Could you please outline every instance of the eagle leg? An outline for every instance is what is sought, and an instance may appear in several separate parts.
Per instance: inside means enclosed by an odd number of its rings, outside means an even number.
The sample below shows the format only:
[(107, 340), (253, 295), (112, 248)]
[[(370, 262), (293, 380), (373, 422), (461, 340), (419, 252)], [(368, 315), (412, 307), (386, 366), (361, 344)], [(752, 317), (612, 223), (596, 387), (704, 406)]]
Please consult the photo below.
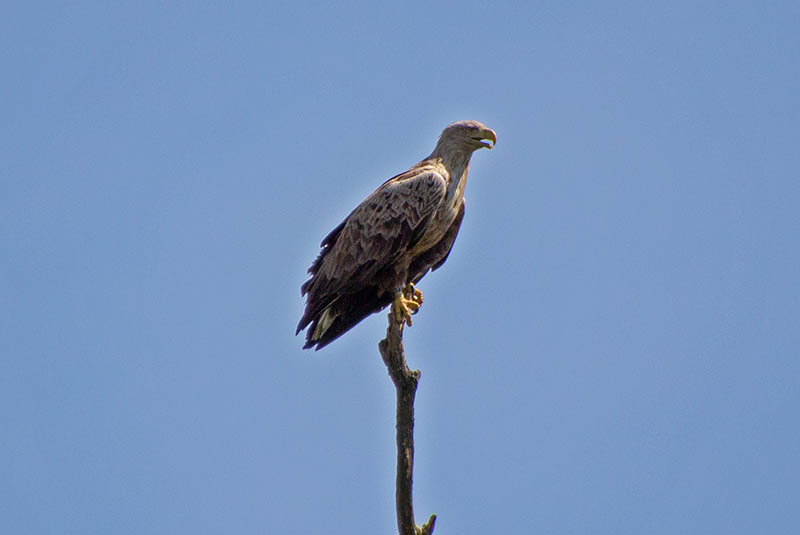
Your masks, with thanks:
[(421, 292), (415, 290), (420, 294), (420, 299), (415, 299), (416, 295), (412, 292), (410, 292), (410, 298), (405, 296), (407, 288), (402, 290), (398, 290), (392, 303), (392, 312), (396, 321), (399, 323), (405, 323), (410, 327), (412, 324), (411, 315), (416, 313), (419, 309), (421, 304)]

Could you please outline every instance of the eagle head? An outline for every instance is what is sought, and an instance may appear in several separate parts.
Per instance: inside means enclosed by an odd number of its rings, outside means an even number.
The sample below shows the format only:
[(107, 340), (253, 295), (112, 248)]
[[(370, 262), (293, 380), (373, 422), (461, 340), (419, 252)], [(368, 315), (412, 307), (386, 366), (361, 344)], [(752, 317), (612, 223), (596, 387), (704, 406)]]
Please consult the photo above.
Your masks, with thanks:
[(478, 121), (469, 120), (452, 123), (443, 130), (438, 144), (459, 145), (471, 152), (484, 147), (490, 149), (492, 149), (497, 140), (496, 133)]

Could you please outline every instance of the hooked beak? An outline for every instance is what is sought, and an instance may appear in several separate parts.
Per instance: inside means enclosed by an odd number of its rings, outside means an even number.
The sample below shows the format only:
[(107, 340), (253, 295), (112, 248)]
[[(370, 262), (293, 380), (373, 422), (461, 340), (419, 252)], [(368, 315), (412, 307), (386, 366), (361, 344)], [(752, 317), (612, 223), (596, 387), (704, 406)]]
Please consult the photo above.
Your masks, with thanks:
[(472, 138), (480, 142), (481, 145), (491, 150), (495, 144), (497, 140), (496, 134), (492, 129), (487, 129), (480, 132), (479, 136)]

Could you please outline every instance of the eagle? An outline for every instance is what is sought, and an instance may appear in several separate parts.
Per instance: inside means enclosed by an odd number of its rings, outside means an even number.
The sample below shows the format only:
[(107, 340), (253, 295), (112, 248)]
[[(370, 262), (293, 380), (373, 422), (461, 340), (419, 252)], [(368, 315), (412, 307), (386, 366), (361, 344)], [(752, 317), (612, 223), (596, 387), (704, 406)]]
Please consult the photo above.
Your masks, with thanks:
[(319, 350), (342, 335), (366, 317), (391, 305), (394, 318), (401, 323), (412, 324), (411, 315), (417, 312), (423, 300), (422, 294), (415, 286), (427, 273), (440, 267), (448, 257), (464, 217), (464, 192), (472, 153), (481, 148), (493, 148), (497, 138), (493, 130), (474, 120), (455, 122), (444, 128), (432, 153), (406, 171), (387, 180), (362, 202), (320, 242), (321, 252), (308, 270), (310, 277), (301, 287), (301, 295), (306, 297), (305, 309), (297, 327), (296, 334), (308, 327), (304, 349), (313, 348)]

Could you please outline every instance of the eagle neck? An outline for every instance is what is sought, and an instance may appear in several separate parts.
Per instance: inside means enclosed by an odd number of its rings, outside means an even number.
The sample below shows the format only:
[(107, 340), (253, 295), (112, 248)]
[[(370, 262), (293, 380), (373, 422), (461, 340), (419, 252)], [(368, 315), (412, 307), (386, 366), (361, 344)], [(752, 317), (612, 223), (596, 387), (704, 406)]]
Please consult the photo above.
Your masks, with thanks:
[(459, 192), (463, 192), (465, 184), (470, 160), (472, 154), (472, 150), (456, 150), (452, 147), (447, 147), (447, 151), (438, 145), (429, 158), (431, 160), (437, 160), (444, 166), (448, 173), (449, 177), (447, 187), (446, 198), (450, 199)]

